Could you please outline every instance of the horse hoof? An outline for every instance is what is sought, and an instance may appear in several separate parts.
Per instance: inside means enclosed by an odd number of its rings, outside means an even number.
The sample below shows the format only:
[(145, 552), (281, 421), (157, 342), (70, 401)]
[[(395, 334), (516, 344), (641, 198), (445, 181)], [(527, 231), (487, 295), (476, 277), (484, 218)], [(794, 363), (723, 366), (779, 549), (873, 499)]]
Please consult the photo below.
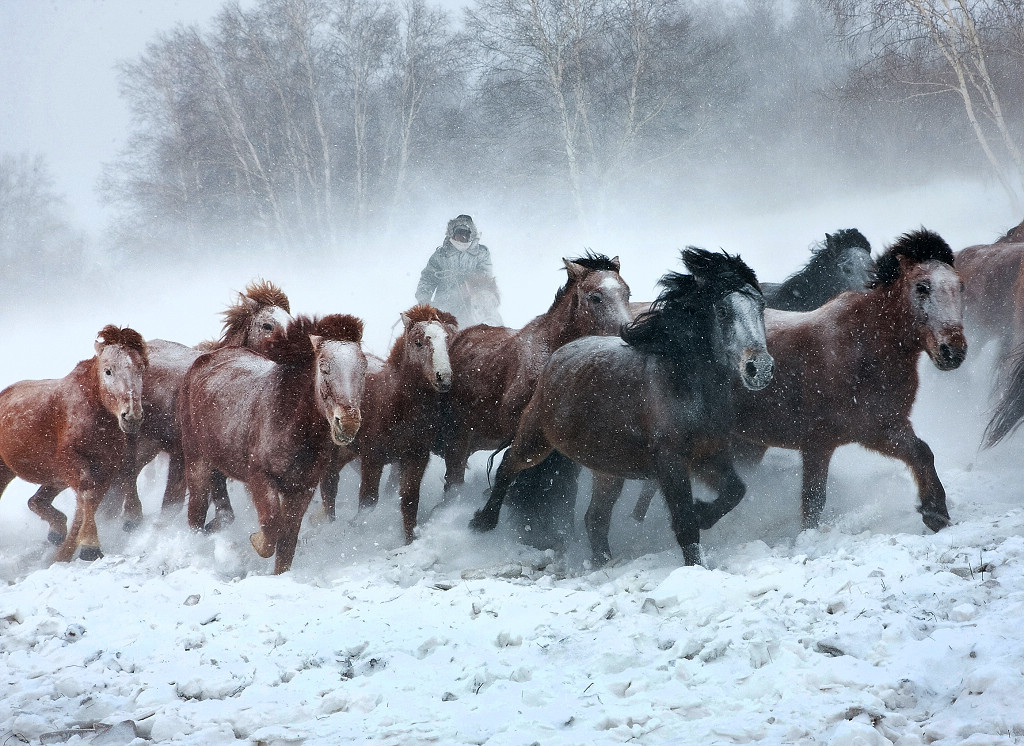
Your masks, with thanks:
[(207, 524), (203, 527), (203, 532), (207, 534), (217, 533), (224, 529), (233, 523), (235, 518), (233, 513), (229, 514), (225, 514), (218, 514)]
[(133, 519), (126, 519), (123, 523), (122, 528), (125, 533), (131, 533), (137, 530), (141, 524), (141, 518), (135, 518)]
[(253, 547), (259, 556), (265, 559), (273, 556), (275, 549), (275, 545), (268, 542), (264, 533), (261, 531), (255, 533), (250, 536), (250, 540)]
[(687, 566), (702, 566), (703, 564), (701, 547), (697, 542), (683, 547), (683, 552), (684, 564)]
[(470, 529), (476, 532), (481, 533), (490, 531), (494, 529), (497, 523), (496, 518), (486, 511), (480, 510), (475, 513), (469, 524)]
[(49, 531), (47, 538), (48, 542), (56, 546), (60, 546), (64, 542), (66, 538), (66, 534), (62, 534), (55, 531)]
[(946, 515), (931, 511), (922, 511), (922, 519), (927, 528), (935, 532), (937, 532), (952, 525), (950, 518)]
[(103, 556), (99, 547), (89, 546), (82, 546), (79, 555), (80, 559), (91, 562), (101, 558)]

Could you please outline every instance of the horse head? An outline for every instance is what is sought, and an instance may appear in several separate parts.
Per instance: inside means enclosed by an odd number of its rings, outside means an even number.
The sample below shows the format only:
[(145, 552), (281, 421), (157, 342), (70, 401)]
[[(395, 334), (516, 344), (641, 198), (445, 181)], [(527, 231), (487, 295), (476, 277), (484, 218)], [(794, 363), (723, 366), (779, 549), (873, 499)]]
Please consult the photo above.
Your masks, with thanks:
[(241, 346), (261, 352), (272, 335), (285, 329), (291, 320), (289, 300), (284, 292), (271, 282), (261, 280), (249, 284), (244, 293), (240, 293), (237, 302), (223, 312), (224, 322), (221, 340), (214, 346)]
[(417, 376), (435, 390), (442, 393), (449, 392), (453, 376), (449, 353), (451, 341), (458, 329), (457, 321), (453, 315), (427, 305), (418, 305), (400, 315), (405, 329), (402, 338), (396, 342), (390, 361)]
[(831, 262), (836, 271), (837, 288), (836, 293), (846, 290), (858, 292), (865, 290), (870, 283), (874, 274), (874, 262), (871, 256), (871, 245), (858, 229), (844, 229), (832, 234), (826, 234), (825, 243), (819, 251), (819, 255)]
[(954, 256), (949, 246), (937, 233), (922, 229), (902, 235), (879, 259), (875, 286), (893, 286), (910, 310), (919, 337), (925, 350), (938, 369), (946, 371), (957, 368), (966, 357), (967, 343), (963, 328), (963, 283), (954, 268)]
[(690, 247), (683, 252), (683, 262), (692, 275), (696, 290), (696, 302), (714, 309), (709, 315), (710, 330), (709, 336), (717, 359), (738, 374), (745, 388), (758, 391), (768, 385), (772, 377), (774, 361), (767, 350), (764, 317), (765, 304), (754, 272), (737, 256)]
[(316, 356), (316, 376), (315, 385), (317, 405), (329, 424), (332, 441), (341, 446), (350, 445), (355, 438), (361, 425), (360, 408), (364, 393), (367, 361), (361, 346), (363, 324), (361, 320), (351, 315), (331, 314), (313, 322), (310, 336)]
[(588, 252), (586, 256), (573, 259), (562, 259), (569, 278), (566, 284), (557, 294), (553, 308), (568, 297), (573, 337), (596, 335), (615, 335), (632, 320), (629, 305), (630, 289), (619, 273), (620, 264), (618, 256), (610, 259), (603, 255)]
[(141, 335), (131, 328), (107, 325), (99, 333), (94, 345), (100, 399), (103, 407), (116, 418), (120, 429), (127, 434), (134, 434), (140, 429), (143, 415), (143, 373), (148, 365), (146, 345)]

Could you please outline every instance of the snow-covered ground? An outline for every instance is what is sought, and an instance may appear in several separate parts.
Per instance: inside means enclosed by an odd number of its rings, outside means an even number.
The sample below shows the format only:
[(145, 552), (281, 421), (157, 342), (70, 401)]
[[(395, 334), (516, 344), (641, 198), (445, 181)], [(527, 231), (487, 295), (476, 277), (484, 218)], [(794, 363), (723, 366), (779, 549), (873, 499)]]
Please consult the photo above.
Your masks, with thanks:
[[(823, 528), (799, 531), (799, 459), (789, 451), (770, 451), (741, 505), (703, 536), (707, 567), (684, 568), (659, 499), (642, 526), (628, 518), (636, 486), (621, 501), (613, 521), (613, 565), (589, 570), (585, 537), (560, 556), (528, 548), (502, 523), (492, 535), (474, 535), (466, 526), (485, 486), (484, 453), (473, 457), (467, 500), (426, 517), (441, 495), (442, 465), (432, 462), (425, 481), (421, 538), (404, 547), (396, 498), (384, 498), (373, 514), (354, 516), (356, 474), (344, 472), (337, 523), (306, 520), (292, 573), (278, 578), (248, 544), (256, 519), (243, 489), (231, 485), (238, 521), (217, 537), (192, 535), (182, 519), (170, 528), (155, 525), (166, 464), (158, 459), (140, 478), (147, 521), (136, 534), (123, 534), (115, 518), (100, 522), (104, 559), (51, 566), (45, 525), (25, 507), (33, 488), (16, 480), (0, 505), (0, 743), (543, 744), (663, 743), (1000, 744), (1024, 741), (1024, 525), (1019, 434), (991, 451), (979, 452), (992, 351), (973, 348), (963, 369), (942, 374), (925, 362), (915, 424), (934, 450), (955, 525), (935, 535), (925, 529), (917, 513), (914, 481), (902, 466), (852, 446), (839, 451), (833, 465)], [(652, 298), (657, 276), (678, 266), (678, 249), (688, 243), (740, 252), (764, 279), (777, 280), (806, 261), (806, 246), (826, 231), (857, 226), (879, 250), (901, 232), (924, 225), (942, 233), (955, 249), (994, 238), (1015, 223), (995, 194), (978, 186), (950, 185), (878, 198), (815, 205), (777, 216), (739, 219), (684, 214), (641, 237), (615, 228), (618, 215), (584, 235), (542, 225), (523, 233), (497, 215), (475, 214), (493, 251), (508, 324), (517, 326), (546, 309), (563, 278), (559, 260), (588, 248), (619, 256), (637, 299)], [(438, 237), (436, 229), (393, 239), (403, 252), (368, 251), (359, 266), (340, 257), (316, 268), (254, 258), (179, 273), (162, 268), (123, 278), (125, 296), (88, 301), (71, 292), (58, 304), (2, 310), (6, 354), (0, 360), (0, 386), (25, 377), (59, 377), (90, 353), (93, 334), (106, 323), (132, 324), (146, 335), (193, 343), (219, 332), (217, 313), (248, 280), (261, 275), (282, 284), (298, 313), (354, 312), (365, 316), (369, 349), (385, 353), (397, 314), (409, 305), (417, 273)], [(63, 494), (56, 504), (69, 512), (73, 500)]]

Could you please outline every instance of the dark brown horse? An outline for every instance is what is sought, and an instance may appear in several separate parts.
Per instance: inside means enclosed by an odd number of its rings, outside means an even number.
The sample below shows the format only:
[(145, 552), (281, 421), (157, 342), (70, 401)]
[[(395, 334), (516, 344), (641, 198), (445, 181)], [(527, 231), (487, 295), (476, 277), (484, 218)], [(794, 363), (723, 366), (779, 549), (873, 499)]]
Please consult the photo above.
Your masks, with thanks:
[[(495, 527), (507, 488), (518, 473), (545, 460), (554, 449), (594, 471), (593, 496), (585, 520), (595, 563), (609, 560), (608, 533), (612, 511), (625, 479), (656, 479), (669, 505), (673, 529), (687, 565), (700, 563), (699, 531), (710, 527), (741, 500), (746, 488), (733, 467), (730, 438), (733, 421), (733, 382), (737, 379), (752, 390), (760, 390), (771, 380), (773, 363), (765, 348), (764, 303), (754, 273), (737, 257), (690, 248), (682, 256), (690, 275), (671, 273), (661, 280), (664, 290), (649, 310), (623, 331), (621, 337), (586, 337), (563, 346), (552, 355), (521, 418), (513, 440), (498, 469), (488, 502), (472, 519), (471, 528), (482, 532)], [(719, 492), (713, 503), (694, 502), (690, 474), (695, 473)]]
[(916, 479), (923, 522), (934, 532), (950, 524), (943, 487), (936, 473), (932, 451), (915, 433), (909, 417), (918, 389), (918, 358), (925, 351), (939, 370), (956, 369), (966, 357), (967, 343), (963, 333), (961, 283), (953, 264), (953, 253), (939, 235), (923, 229), (902, 235), (877, 261), (877, 276), (867, 293), (844, 293), (815, 311), (802, 313), (767, 310), (765, 317), (769, 346), (778, 366), (772, 384), (756, 395), (738, 392), (736, 435), (760, 450), (772, 446), (801, 451), (803, 474), (801, 494), (803, 527), (816, 527), (825, 504), (827, 474), (833, 452), (841, 445), (855, 443), (906, 463)]
[(355, 458), (360, 458), (361, 475), (359, 509), (371, 508), (377, 504), (382, 470), (388, 464), (397, 464), (399, 472), (399, 491), (403, 527), (406, 544), (414, 539), (422, 478), (428, 464), (439, 422), (442, 397), (452, 386), (452, 371), (449, 355), (450, 342), (458, 330), (455, 316), (426, 305), (418, 305), (401, 315), (404, 331), (394, 344), (382, 369), (368, 374), (361, 410), (362, 424), (355, 440), (350, 446), (335, 448), (335, 459), (321, 483), (321, 493), (328, 518), (334, 517), (339, 470)]
[[(55, 559), (69, 561), (80, 545), (82, 559), (93, 560), (102, 555), (94, 516), (127, 452), (127, 435), (138, 431), (143, 415), (143, 373), (147, 364), (146, 344), (136, 330), (108, 325), (100, 331), (94, 346), (97, 355), (80, 363), (63, 379), (22, 381), (0, 391), (0, 494), (16, 476), (41, 486), (29, 501), (29, 508), (50, 525), (49, 540), (60, 545)], [(76, 508), (70, 532), (66, 516), (52, 505), (54, 498), (69, 485), (76, 494)]]
[(617, 334), (631, 319), (628, 306), (629, 288), (619, 274), (619, 259), (589, 253), (581, 258), (563, 260), (568, 276), (567, 282), (558, 291), (550, 308), (518, 331), (503, 327), (479, 325), (460, 330), (451, 346), (453, 380), (448, 421), (437, 446), (446, 463), (445, 491), (463, 484), (468, 457), (477, 450), (497, 448), (511, 438), (540, 374), (552, 353), (564, 344), (584, 336)]
[(252, 546), (264, 559), (276, 554), (275, 573), (287, 572), (293, 561), (301, 520), (330, 459), (333, 445), (350, 445), (361, 423), (360, 408), (366, 378), (366, 360), (361, 348), (362, 321), (348, 315), (330, 315), (316, 321), (302, 316), (289, 323), (285, 333), (275, 333), (265, 346), (265, 356), (244, 348), (225, 348), (201, 355), (191, 366), (182, 385), (179, 402), (179, 421), (189, 494), (188, 519), (193, 530), (203, 530), (209, 505), (211, 477), (214, 470), (245, 483), (255, 506), (261, 530), (251, 536)]
[[(250, 283), (233, 304), (222, 313), (224, 320), (222, 334), (218, 340), (202, 343), (196, 348), (161, 339), (148, 340), (149, 364), (143, 379), (143, 423), (138, 435), (129, 442), (134, 451), (115, 480), (112, 491), (125, 506), (126, 529), (141, 519), (142, 511), (137, 488), (137, 478), (142, 469), (161, 451), (169, 455), (167, 482), (163, 497), (162, 512), (166, 518), (180, 509), (184, 501), (186, 489), (177, 414), (178, 397), (185, 374), (202, 352), (229, 347), (243, 347), (260, 352), (272, 334), (284, 330), (291, 319), (289, 301), (285, 293), (273, 283), (261, 280)], [(230, 523), (234, 516), (228, 497), (225, 477), (217, 472), (214, 476), (212, 495), (216, 516), (207, 528), (214, 530)]]

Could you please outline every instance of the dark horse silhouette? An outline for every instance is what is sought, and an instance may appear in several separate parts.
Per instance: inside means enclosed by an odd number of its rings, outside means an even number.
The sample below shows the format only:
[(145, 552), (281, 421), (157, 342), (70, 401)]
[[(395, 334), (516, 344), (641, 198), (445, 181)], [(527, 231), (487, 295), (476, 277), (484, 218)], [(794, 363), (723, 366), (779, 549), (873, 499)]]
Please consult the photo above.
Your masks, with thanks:
[(857, 291), (864, 290), (872, 279), (874, 270), (870, 243), (858, 229), (844, 229), (832, 234), (826, 233), (825, 240), (812, 247), (812, 257), (803, 268), (789, 276), (781, 283), (760, 283), (767, 307), (793, 311), (806, 311), (815, 309), (845, 290)]
[(361, 421), (360, 408), (365, 386), (366, 360), (361, 348), (362, 321), (346, 314), (318, 318), (296, 317), (284, 333), (275, 333), (266, 345), (265, 357), (245, 348), (224, 348), (201, 355), (188, 371), (179, 396), (179, 420), (189, 495), (188, 518), (193, 530), (204, 529), (213, 469), (245, 483), (253, 501), (262, 530), (251, 536), (252, 546), (265, 559), (276, 553), (275, 574), (287, 571), (292, 563), (302, 518), (327, 466), (333, 445), (348, 445), (356, 437)]
[[(746, 488), (733, 467), (731, 445), (733, 382), (738, 379), (751, 390), (761, 389), (771, 380), (773, 361), (766, 349), (762, 298), (755, 275), (738, 257), (689, 248), (682, 255), (690, 276), (671, 272), (660, 281), (665, 289), (650, 309), (624, 330), (620, 337), (587, 337), (565, 345), (552, 355), (520, 420), (515, 436), (497, 471), (489, 499), (469, 524), (474, 530), (485, 531), (495, 527), (506, 492), (515, 475), (546, 458), (554, 449), (594, 471), (594, 491), (585, 521), (595, 563), (609, 560), (608, 532), (612, 509), (625, 479), (656, 479), (667, 499), (673, 528), (687, 565), (700, 563), (699, 531), (710, 527), (741, 500)], [(719, 495), (713, 503), (695, 503), (692, 496), (691, 471), (717, 489)]]
[(507, 444), (532, 393), (534, 385), (552, 352), (566, 343), (587, 335), (617, 334), (622, 326), (630, 321), (628, 306), (629, 288), (619, 275), (619, 260), (594, 253), (579, 258), (563, 260), (569, 279), (558, 291), (550, 308), (518, 331), (503, 327), (480, 325), (461, 330), (454, 338), (450, 350), (453, 379), (446, 420), (435, 447), (446, 461), (445, 492), (463, 484), (467, 459), (475, 451)]
[[(137, 432), (143, 419), (143, 372), (148, 362), (145, 341), (135, 330), (108, 325), (101, 330), (94, 345), (96, 356), (81, 362), (62, 379), (19, 381), (0, 392), (0, 495), (16, 476), (41, 486), (29, 501), (29, 508), (50, 525), (49, 541), (60, 545), (55, 560), (69, 562), (80, 545), (82, 559), (93, 560), (101, 555), (94, 514), (128, 452), (128, 435)], [(69, 532), (66, 515), (52, 506), (54, 498), (69, 485), (77, 495), (74, 519)]]
[[(129, 455), (111, 487), (111, 493), (124, 508), (127, 529), (141, 520), (142, 510), (137, 488), (137, 480), (140, 471), (162, 451), (169, 455), (167, 480), (162, 503), (162, 513), (165, 519), (179, 510), (184, 501), (186, 489), (177, 415), (177, 405), (181, 385), (190, 366), (203, 352), (228, 347), (244, 347), (260, 353), (273, 333), (284, 330), (291, 319), (289, 301), (284, 292), (270, 281), (253, 281), (222, 314), (224, 319), (221, 338), (192, 347), (161, 339), (147, 340), (149, 363), (143, 378), (143, 422), (139, 432), (129, 440)], [(226, 481), (222, 474), (216, 473), (213, 478), (212, 499), (217, 515), (207, 528), (212, 531), (231, 522), (234, 516), (228, 497)]]
[(770, 310), (765, 313), (768, 345), (778, 365), (771, 385), (755, 396), (739, 390), (736, 400), (737, 416), (735, 435), (761, 450), (772, 446), (799, 450), (803, 460), (802, 515), (805, 529), (817, 525), (825, 503), (827, 474), (833, 452), (841, 445), (855, 443), (906, 463), (916, 479), (924, 524), (935, 532), (950, 524), (944, 489), (936, 473), (932, 451), (915, 433), (909, 417), (918, 389), (918, 358), (925, 351), (941, 371), (957, 368), (966, 356), (967, 346), (962, 323), (961, 281), (953, 267), (953, 253), (939, 235), (923, 229), (902, 235), (877, 261), (877, 275), (867, 293), (844, 293), (815, 311), (800, 313)]
[(449, 355), (450, 341), (458, 330), (455, 316), (428, 305), (417, 305), (402, 314), (403, 332), (394, 344), (388, 358), (378, 370), (368, 373), (361, 409), (362, 424), (353, 444), (335, 449), (333, 458), (321, 482), (321, 494), (326, 515), (333, 520), (340, 470), (356, 457), (360, 459), (361, 480), (359, 494), (359, 509), (371, 508), (377, 504), (381, 476), (385, 464), (394, 463), (398, 465), (400, 502), (405, 542), (410, 543), (414, 539), (422, 478), (429, 461), (438, 426), (443, 397), (451, 389), (452, 371)]

